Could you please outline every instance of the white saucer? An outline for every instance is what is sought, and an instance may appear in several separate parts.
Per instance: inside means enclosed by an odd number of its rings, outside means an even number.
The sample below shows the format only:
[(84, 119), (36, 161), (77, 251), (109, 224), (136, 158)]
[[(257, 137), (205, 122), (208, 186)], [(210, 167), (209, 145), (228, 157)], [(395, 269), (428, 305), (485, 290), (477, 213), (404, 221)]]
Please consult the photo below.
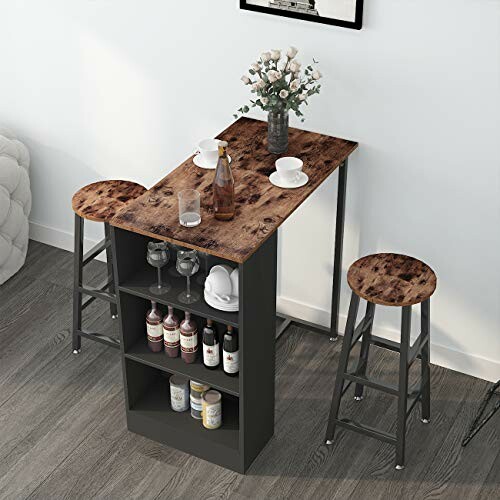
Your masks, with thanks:
[(238, 297), (231, 296), (231, 301), (226, 303), (227, 302), (222, 302), (215, 298), (210, 293), (205, 290), (204, 293), (204, 297), (207, 304), (216, 309), (228, 312), (234, 312), (238, 311), (239, 307), (239, 301)]
[(293, 182), (286, 181), (280, 178), (279, 174), (275, 171), (270, 175), (269, 179), (272, 184), (276, 186), (281, 188), (288, 189), (298, 188), (303, 186), (307, 184), (309, 180), (308, 176), (304, 172), (300, 172), (297, 180)]
[[(195, 155), (193, 159), (193, 163), (198, 167), (205, 169), (209, 169), (214, 170), (217, 166), (217, 162), (214, 164), (208, 164), (202, 161), (202, 157), (201, 154), (197, 154), (199, 155)], [(228, 154), (228, 159), (231, 164), (231, 158)]]

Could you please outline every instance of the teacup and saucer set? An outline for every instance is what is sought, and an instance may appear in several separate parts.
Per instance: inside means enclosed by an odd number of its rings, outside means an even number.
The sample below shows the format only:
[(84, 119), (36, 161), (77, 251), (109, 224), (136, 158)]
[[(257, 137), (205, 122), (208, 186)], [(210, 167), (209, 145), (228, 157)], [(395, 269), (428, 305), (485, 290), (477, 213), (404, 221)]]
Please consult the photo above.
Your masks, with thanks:
[(229, 266), (225, 265), (217, 265), (212, 267), (204, 285), (204, 297), (207, 304), (214, 308), (224, 311), (231, 312), (236, 312), (239, 308), (239, 273), (237, 268), (233, 269)]
[[(216, 169), (219, 157), (218, 152), (218, 148), (219, 140), (213, 139), (205, 139), (200, 141), (198, 145), (193, 159), (193, 163), (198, 167), (205, 169)], [(230, 156), (228, 155), (229, 162), (231, 162)]]
[(269, 178), (270, 182), (274, 185), (281, 188), (288, 189), (298, 188), (307, 184), (309, 180), (308, 176), (302, 171), (303, 163), (299, 158), (291, 157), (285, 157), (278, 159), (275, 163), (276, 167), (276, 171), (271, 174)]

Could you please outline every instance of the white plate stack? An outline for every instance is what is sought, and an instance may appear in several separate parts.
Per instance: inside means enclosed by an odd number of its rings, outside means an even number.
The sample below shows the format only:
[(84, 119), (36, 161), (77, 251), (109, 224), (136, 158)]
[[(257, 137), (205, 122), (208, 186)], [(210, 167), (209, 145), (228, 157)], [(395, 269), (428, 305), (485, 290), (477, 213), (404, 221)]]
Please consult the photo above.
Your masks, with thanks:
[(239, 309), (239, 294), (238, 290), (239, 282), (239, 278), (238, 269), (233, 269), (229, 266), (223, 265), (216, 265), (211, 269), (205, 283), (204, 297), (207, 304), (216, 309), (228, 312), (237, 312)]

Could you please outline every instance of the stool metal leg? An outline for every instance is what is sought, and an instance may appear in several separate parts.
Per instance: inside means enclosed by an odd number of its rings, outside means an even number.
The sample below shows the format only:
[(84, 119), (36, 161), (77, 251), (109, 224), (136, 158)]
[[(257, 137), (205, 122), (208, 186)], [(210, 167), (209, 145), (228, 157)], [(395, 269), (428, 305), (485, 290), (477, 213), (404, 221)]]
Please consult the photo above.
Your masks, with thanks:
[[(366, 375), (369, 352), (371, 341), (371, 334), (373, 325), (375, 309), (375, 303), (367, 302), (365, 317), (363, 321), (363, 329), (362, 340), (359, 359), (356, 371), (356, 375), (364, 376)], [(360, 402), (363, 398), (364, 386), (361, 384), (356, 384), (354, 399)]]
[[(109, 289), (110, 293), (114, 294), (116, 293), (114, 275), (113, 266), (113, 262), (111, 245), (110, 243), (106, 250), (106, 254), (108, 275), (108, 279), (110, 284)], [(110, 304), (110, 312), (112, 319), (116, 319), (118, 316), (117, 304), (112, 302)], [(106, 222), (104, 225), (105, 234), (105, 238), (107, 242), (111, 243), (111, 238), (109, 224)]]
[(79, 289), (82, 285), (83, 267), (83, 252), (84, 230), (84, 219), (75, 214), (74, 243), (74, 274), (73, 297), (73, 322), (72, 343), (73, 353), (78, 354), (81, 349), (81, 338), (78, 332), (81, 331), (82, 325), (82, 294)]
[(400, 470), (405, 468), (405, 446), (406, 434), (407, 412), (408, 384), (409, 365), (408, 361), (410, 345), (411, 317), (412, 306), (404, 306), (402, 310), (401, 337), (399, 377), (398, 413), (397, 418), (396, 447), (396, 469)]
[(348, 360), (358, 312), (360, 298), (353, 291), (351, 298), (348, 315), (346, 329), (343, 341), (334, 390), (325, 440), (327, 445), (332, 444), (335, 431), (344, 384), (344, 375), (347, 370)]
[(423, 423), (430, 423), (430, 342), (430, 298), (421, 304), (421, 330), (423, 335), (427, 337), (427, 342), (424, 343), (421, 352), (421, 390), (422, 394), (421, 399), (421, 418)]

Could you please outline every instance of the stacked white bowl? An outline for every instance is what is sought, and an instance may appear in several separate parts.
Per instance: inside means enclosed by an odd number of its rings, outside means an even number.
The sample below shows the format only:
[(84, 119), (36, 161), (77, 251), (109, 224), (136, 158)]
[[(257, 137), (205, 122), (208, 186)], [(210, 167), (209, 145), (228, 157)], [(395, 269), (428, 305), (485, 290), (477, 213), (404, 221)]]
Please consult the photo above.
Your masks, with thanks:
[(205, 300), (210, 306), (223, 311), (232, 312), (238, 311), (239, 307), (239, 278), (238, 269), (233, 269), (229, 266), (225, 265), (217, 265), (212, 267), (208, 276), (205, 282), (205, 290), (204, 292)]

